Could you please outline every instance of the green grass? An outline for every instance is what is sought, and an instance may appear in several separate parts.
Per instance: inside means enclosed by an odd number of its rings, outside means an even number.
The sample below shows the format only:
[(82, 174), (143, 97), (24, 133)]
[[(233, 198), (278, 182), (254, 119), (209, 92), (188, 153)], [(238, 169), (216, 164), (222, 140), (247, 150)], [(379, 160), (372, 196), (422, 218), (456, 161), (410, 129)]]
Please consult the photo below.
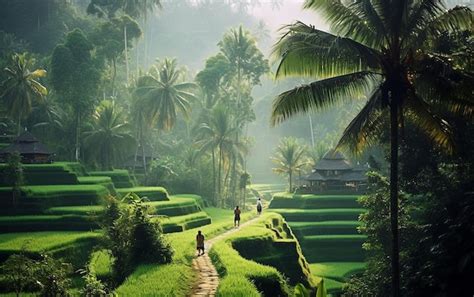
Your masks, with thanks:
[[(175, 253), (172, 264), (160, 265), (142, 265), (131, 275), (127, 279), (115, 292), (120, 296), (185, 296), (189, 294), (190, 289), (190, 285), (193, 281), (194, 275), (191, 265), (192, 260), (195, 255), (195, 240), (196, 230), (189, 230), (179, 233), (174, 233), (167, 236), (175, 251)], [(199, 228), (208, 239), (233, 227), (232, 214), (232, 210), (218, 210), (214, 208), (206, 208), (205, 210), (211, 217), (213, 224)], [(242, 221), (247, 220), (252, 214), (249, 212), (242, 214)]]
[(205, 212), (199, 211), (201, 212), (191, 213), (186, 215), (166, 218), (160, 217), (155, 218), (161, 223), (164, 232), (167, 233), (180, 232), (210, 224), (212, 220)]
[(106, 187), (111, 195), (116, 195), (117, 193), (113, 182), (111, 178), (107, 176), (79, 176), (78, 179), (79, 184), (98, 184), (103, 186)]
[(359, 215), (365, 211), (364, 209), (360, 208), (353, 208), (351, 209), (313, 209), (309, 210), (299, 209), (271, 209), (271, 211), (279, 213), (283, 215), (288, 222), (308, 222), (331, 221), (339, 221), (343, 220), (354, 221), (358, 220)]
[[(44, 185), (40, 186), (26, 186), (22, 187), (22, 196), (19, 202), (19, 210), (30, 210), (39, 212), (44, 209), (56, 206), (63, 206), (92, 205), (99, 204), (102, 198), (108, 194), (108, 190), (103, 185)], [(0, 188), (0, 204), (3, 208), (1, 212), (7, 212), (11, 210), (11, 188), (4, 188)]]
[(99, 240), (100, 232), (49, 232), (39, 232), (17, 233), (0, 234), (0, 262), (5, 261), (10, 255), (22, 252), (35, 258), (41, 252), (46, 252), (50, 253), (57, 258), (64, 258), (66, 262), (72, 263), (76, 270), (83, 267), (89, 259), (90, 253)]
[[(53, 184), (57, 185), (72, 184), (78, 184), (77, 176), (67, 165), (60, 163), (54, 163), (50, 164), (23, 164), (22, 167), (26, 185), (44, 185)], [(6, 165), (5, 164), (0, 164), (0, 174), (1, 176), (4, 169), (5, 171)], [(1, 178), (0, 180), (0, 186), (7, 186)]]
[[(283, 276), (276, 268), (260, 263), (269, 259), (267, 255), (274, 255), (276, 258), (292, 255), (291, 260), (287, 258), (282, 258), (278, 261), (271, 261), (272, 265), (292, 276), (293, 284), (299, 281), (308, 283), (309, 270), (305, 271), (304, 266), (299, 266), (304, 259), (298, 251), (296, 242), (280, 217), (276, 214), (266, 213), (249, 226), (245, 227), (221, 241), (216, 242), (211, 251), (210, 255), (222, 279), (217, 292), (217, 296), (259, 296), (260, 292), (267, 296), (279, 296), (288, 294), (288, 288)], [(288, 268), (294, 264), (293, 268), (298, 267), (295, 272)]]
[(358, 201), (359, 196), (355, 195), (296, 195), (288, 193), (279, 193), (274, 195), (269, 207), (278, 209), (279, 208), (289, 208), (310, 209), (333, 208), (360, 208)]
[(106, 251), (108, 250), (100, 250), (93, 252), (91, 255), (91, 259), (89, 263), (89, 268), (91, 272), (95, 273), (98, 277), (102, 279), (105, 278), (110, 277), (112, 270), (111, 271), (112, 264), (112, 260), (113, 262), (111, 255)]
[(303, 256), (298, 242), (288, 226), (281, 216), (273, 213), (266, 213), (261, 216), (257, 222), (241, 230), (230, 238), (233, 248), (238, 251), (241, 256), (245, 258), (256, 262), (274, 267), (288, 278), (291, 285), (298, 283), (302, 283), (308, 286), (314, 286), (317, 282), (312, 279), (308, 264)]
[(325, 262), (350, 262), (363, 261), (365, 257), (365, 253), (361, 246), (367, 237), (363, 235), (313, 235), (311, 236), (305, 236), (303, 240), (300, 241), (303, 251), (310, 263)]
[(28, 215), (6, 216), (0, 216), (0, 232), (4, 233), (23, 232), (48, 231), (85, 231), (98, 228), (97, 223), (93, 222), (93, 217), (88, 216), (76, 215), (69, 214), (71, 215)]
[(150, 208), (152, 214), (168, 216), (173, 216), (186, 215), (192, 213), (201, 211), (201, 207), (198, 204), (194, 198), (184, 198), (180, 196), (171, 196), (169, 201), (154, 201), (146, 203)]
[(129, 170), (119, 169), (121, 170), (117, 169), (116, 170), (108, 171), (99, 171), (89, 172), (89, 175), (94, 176), (110, 176), (115, 186), (115, 188), (131, 188), (135, 186), (135, 184), (132, 179), (128, 171)]
[(91, 215), (95, 215), (99, 214), (103, 212), (105, 208), (101, 205), (90, 205), (88, 206), (68, 206), (54, 207), (50, 208), (45, 211), (45, 214), (60, 215), (79, 215), (84, 216)]
[(49, 231), (47, 232), (12, 233), (0, 234), (0, 251), (20, 251), (25, 247), (27, 251), (32, 251), (34, 252), (51, 250), (68, 244), (77, 240), (88, 238), (96, 238), (100, 236), (100, 232), (65, 232)]
[(316, 235), (327, 235), (334, 234), (332, 235), (343, 234), (358, 234), (357, 228), (362, 224), (358, 221), (324, 221), (320, 222), (292, 222), (290, 225), (293, 231), (298, 238), (301, 238), (305, 236)]
[(169, 200), (168, 195), (168, 193), (166, 189), (162, 187), (129, 187), (125, 188), (123, 187), (117, 189), (117, 193), (122, 197), (128, 194), (129, 193), (134, 193), (138, 195), (138, 196), (142, 198), (146, 198), (151, 201), (164, 201)]
[(320, 277), (329, 278), (342, 282), (346, 282), (349, 277), (355, 273), (361, 272), (365, 268), (366, 264), (363, 262), (322, 262), (310, 264), (310, 267), (313, 274)]

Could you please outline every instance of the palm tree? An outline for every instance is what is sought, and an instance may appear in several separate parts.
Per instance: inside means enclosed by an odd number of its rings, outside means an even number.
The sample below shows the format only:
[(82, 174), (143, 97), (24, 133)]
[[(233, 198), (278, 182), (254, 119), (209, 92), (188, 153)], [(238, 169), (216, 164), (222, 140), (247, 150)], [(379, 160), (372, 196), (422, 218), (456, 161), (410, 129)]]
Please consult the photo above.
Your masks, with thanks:
[[(210, 115), (206, 121), (199, 126), (199, 138), (201, 139), (199, 142), (202, 152), (211, 151), (212, 162), (213, 166), (213, 175), (215, 195), (214, 200), (217, 205), (218, 197), (222, 195), (222, 169), (225, 159), (230, 156), (235, 152), (235, 136), (238, 130), (235, 126), (233, 126), (227, 109), (220, 105), (218, 105), (210, 111)], [(216, 166), (216, 157), (217, 159), (217, 169)]]
[(288, 137), (281, 140), (274, 156), (271, 158), (274, 163), (276, 163), (277, 167), (272, 169), (275, 173), (288, 176), (289, 192), (292, 192), (292, 186), (293, 174), (301, 172), (308, 163), (306, 157), (306, 146), (300, 144), (296, 138)]
[(98, 160), (104, 170), (108, 170), (112, 169), (114, 162), (123, 157), (124, 152), (128, 151), (136, 143), (129, 131), (129, 125), (125, 120), (122, 110), (112, 101), (106, 101), (108, 100), (102, 102), (100, 106), (96, 110), (93, 116), (93, 130), (85, 133), (86, 135), (84, 141), (87, 147), (95, 159)]
[(134, 92), (142, 105), (146, 107), (146, 115), (159, 129), (169, 131), (175, 124), (177, 118), (178, 110), (187, 117), (191, 109), (190, 100), (196, 100), (196, 96), (193, 92), (197, 86), (193, 83), (187, 82), (183, 82), (183, 71), (177, 68), (177, 63), (175, 59), (166, 59), (157, 66), (152, 67), (148, 74), (139, 78), (137, 82), (137, 86)]
[(473, 12), (465, 7), (456, 7), (447, 11), (440, 0), (404, 0), (396, 1), (374, 0), (340, 1), (306, 0), (303, 7), (320, 11), (330, 24), (334, 34), (322, 31), (298, 21), (283, 28), (284, 33), (273, 49), (280, 62), (275, 76), (303, 75), (322, 79), (312, 83), (297, 87), (281, 94), (275, 99), (272, 112), (272, 123), (277, 124), (298, 113), (322, 109), (337, 102), (356, 97), (361, 93), (370, 92), (369, 99), (344, 132), (338, 146), (345, 146), (358, 153), (367, 145), (373, 144), (384, 131), (384, 124), (389, 118), (390, 126), (391, 160), (390, 179), (392, 250), (392, 296), (399, 296), (399, 242), (398, 219), (398, 152), (399, 128), (407, 117), (430, 135), (437, 144), (448, 150), (452, 149), (449, 124), (434, 114), (436, 106), (443, 106), (445, 110), (471, 116), (474, 109), (468, 98), (459, 95), (455, 90), (446, 96), (440, 96), (443, 86), (451, 85), (453, 77), (461, 78), (472, 83), (472, 76), (453, 66), (449, 58), (430, 50), (430, 43), (441, 32), (453, 32), (461, 30), (473, 30)]
[(46, 76), (46, 71), (42, 69), (37, 69), (31, 72), (28, 68), (32, 61), (27, 59), (26, 54), (14, 54), (12, 57), (12, 64), (4, 69), (7, 77), (2, 84), (2, 92), (0, 97), (4, 102), (10, 117), (17, 122), (17, 135), (21, 134), (21, 120), (30, 114), (34, 101), (41, 101), (46, 94), (47, 96), (47, 90), (37, 79)]

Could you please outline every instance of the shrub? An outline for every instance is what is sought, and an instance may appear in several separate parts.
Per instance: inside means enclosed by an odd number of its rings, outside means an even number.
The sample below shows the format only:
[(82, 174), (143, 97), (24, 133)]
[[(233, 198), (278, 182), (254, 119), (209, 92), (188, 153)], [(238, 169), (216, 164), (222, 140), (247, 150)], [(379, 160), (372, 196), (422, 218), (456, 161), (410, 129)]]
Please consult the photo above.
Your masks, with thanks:
[(106, 286), (98, 279), (97, 278), (96, 274), (88, 269), (84, 270), (79, 271), (84, 275), (82, 277), (84, 281), (84, 287), (80, 290), (81, 294), (88, 297), (99, 296), (108, 296), (109, 292)]
[(118, 201), (112, 198), (108, 200), (109, 204), (106, 209), (103, 222), (105, 228), (107, 248), (110, 250), (114, 260), (112, 269), (114, 278), (117, 283), (121, 283), (137, 264), (148, 263), (167, 263), (171, 262), (173, 253), (171, 247), (164, 239), (161, 228), (158, 222), (152, 222), (148, 216), (148, 208), (138, 196), (132, 194), (128, 196), (130, 203), (125, 208), (120, 208)]
[(7, 281), (7, 289), (15, 292), (18, 297), (24, 288), (32, 289), (39, 292), (39, 296), (69, 296), (68, 290), (72, 284), (68, 276), (72, 271), (72, 266), (59, 260), (57, 260), (46, 254), (41, 254), (39, 260), (33, 260), (22, 254), (16, 254), (11, 256), (7, 259), (2, 267), (3, 274)]
[(30, 287), (34, 284), (33, 280), (34, 272), (34, 262), (24, 254), (16, 254), (10, 256), (4, 263), (1, 268), (2, 274), (7, 288), (14, 291), (17, 297), (26, 287)]

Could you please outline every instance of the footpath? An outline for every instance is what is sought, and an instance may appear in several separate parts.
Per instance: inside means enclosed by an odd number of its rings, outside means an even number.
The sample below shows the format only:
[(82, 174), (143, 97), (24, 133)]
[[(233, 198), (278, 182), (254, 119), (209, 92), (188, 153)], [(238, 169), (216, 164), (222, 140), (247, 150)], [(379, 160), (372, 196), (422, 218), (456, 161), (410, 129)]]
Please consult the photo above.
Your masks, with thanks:
[(242, 228), (246, 226), (251, 224), (259, 218), (257, 217), (241, 224), (239, 228), (234, 228), (223, 233), (207, 241), (206, 242), (206, 253), (201, 256), (197, 256), (193, 261), (192, 266), (198, 276), (196, 281), (193, 287), (191, 297), (198, 296), (210, 296), (215, 297), (219, 283), (219, 277), (217, 272), (207, 252), (211, 249), (213, 244), (232, 234), (238, 232)]

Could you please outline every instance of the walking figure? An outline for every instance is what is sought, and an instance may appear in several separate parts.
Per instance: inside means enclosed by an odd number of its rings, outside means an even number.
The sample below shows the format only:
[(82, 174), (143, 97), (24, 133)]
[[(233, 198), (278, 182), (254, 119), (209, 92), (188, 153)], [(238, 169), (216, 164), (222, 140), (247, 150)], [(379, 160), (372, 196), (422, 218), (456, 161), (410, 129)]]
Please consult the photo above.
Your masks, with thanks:
[(258, 215), (260, 215), (262, 211), (262, 204), (260, 196), (257, 201), (257, 211)]
[(241, 209), (240, 211), (239, 206), (236, 206), (234, 210), (234, 227), (238, 227), (240, 224), (240, 219)]
[(197, 235), (196, 238), (197, 246), (198, 256), (203, 255), (204, 253), (204, 244), (205, 238), (203, 234), (202, 234), (200, 230), (199, 230)]

